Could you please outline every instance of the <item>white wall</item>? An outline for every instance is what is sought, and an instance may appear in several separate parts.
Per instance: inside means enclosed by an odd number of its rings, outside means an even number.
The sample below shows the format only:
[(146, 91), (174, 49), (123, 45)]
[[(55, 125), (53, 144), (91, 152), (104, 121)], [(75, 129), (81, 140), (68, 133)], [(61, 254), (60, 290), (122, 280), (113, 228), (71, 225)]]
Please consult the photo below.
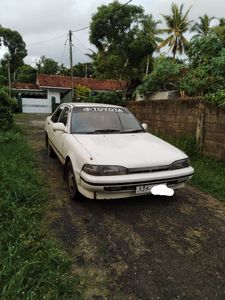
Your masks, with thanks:
[(55, 97), (56, 103), (60, 103), (60, 92), (57, 90), (52, 89), (48, 89), (47, 92), (47, 96), (50, 101), (51, 101), (52, 97)]
[(22, 112), (25, 113), (47, 113), (51, 114), (52, 112), (52, 108), (51, 99), (35, 98), (22, 98)]

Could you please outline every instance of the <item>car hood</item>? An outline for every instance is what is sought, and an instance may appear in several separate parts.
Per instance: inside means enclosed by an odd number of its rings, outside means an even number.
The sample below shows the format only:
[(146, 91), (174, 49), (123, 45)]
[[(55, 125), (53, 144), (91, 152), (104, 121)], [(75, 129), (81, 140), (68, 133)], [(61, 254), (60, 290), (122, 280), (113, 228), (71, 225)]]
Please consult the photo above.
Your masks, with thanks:
[(76, 135), (78, 134), (73, 135), (83, 146), (90, 154), (95, 162), (95, 163), (105, 165), (119, 165), (131, 168), (134, 167), (159, 166), (164, 165), (168, 165), (177, 160), (182, 159), (187, 157), (184, 153), (173, 146), (162, 140), (148, 133), (138, 133), (136, 134), (112, 134)]

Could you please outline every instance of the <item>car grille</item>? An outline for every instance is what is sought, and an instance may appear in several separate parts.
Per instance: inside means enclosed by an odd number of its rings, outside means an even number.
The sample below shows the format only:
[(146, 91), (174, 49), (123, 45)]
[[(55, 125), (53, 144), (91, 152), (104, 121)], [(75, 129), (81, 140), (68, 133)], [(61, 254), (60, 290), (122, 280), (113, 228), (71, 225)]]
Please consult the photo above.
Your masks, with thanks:
[(186, 182), (189, 178), (189, 176), (183, 176), (185, 177), (176, 178), (155, 180), (147, 182), (131, 184), (129, 185), (125, 185), (109, 186), (105, 186), (104, 189), (105, 191), (110, 192), (122, 192), (135, 191), (137, 186), (144, 185), (150, 185), (163, 184), (167, 184), (168, 186), (172, 186), (181, 183)]
[(161, 171), (159, 172), (164, 171), (168, 171), (170, 166), (166, 165), (168, 166), (160, 166), (150, 167), (134, 168), (129, 168), (128, 170), (128, 174), (143, 173), (151, 173)]

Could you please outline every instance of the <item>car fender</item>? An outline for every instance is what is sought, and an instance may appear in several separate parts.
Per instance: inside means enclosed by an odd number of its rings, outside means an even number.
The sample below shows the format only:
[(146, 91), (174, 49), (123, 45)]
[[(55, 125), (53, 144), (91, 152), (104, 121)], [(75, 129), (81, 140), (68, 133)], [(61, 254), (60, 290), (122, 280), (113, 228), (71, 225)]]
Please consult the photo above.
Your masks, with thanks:
[(80, 181), (80, 174), (84, 164), (90, 163), (92, 164), (96, 163), (96, 162), (91, 156), (89, 152), (79, 143), (77, 139), (70, 135), (67, 135), (64, 141), (63, 150), (63, 155), (65, 159), (65, 163), (64, 167), (66, 168), (66, 164), (68, 163), (68, 160), (70, 160), (73, 167), (74, 172), (77, 183), (81, 182)]

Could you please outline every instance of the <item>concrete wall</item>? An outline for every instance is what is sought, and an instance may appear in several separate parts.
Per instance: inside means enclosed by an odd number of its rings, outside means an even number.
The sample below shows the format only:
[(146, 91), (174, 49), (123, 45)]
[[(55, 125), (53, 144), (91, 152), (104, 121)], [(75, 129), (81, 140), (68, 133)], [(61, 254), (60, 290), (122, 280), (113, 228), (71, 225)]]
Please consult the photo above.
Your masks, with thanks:
[(188, 136), (197, 136), (197, 141), (201, 151), (206, 154), (225, 161), (225, 109), (219, 108), (219, 107), (200, 99), (192, 99), (186, 100), (178, 99), (176, 100), (146, 101), (138, 102), (130, 102), (128, 105), (128, 109), (132, 111), (139, 120), (148, 124), (150, 131), (157, 132), (174, 137), (178, 137), (183, 135)]

